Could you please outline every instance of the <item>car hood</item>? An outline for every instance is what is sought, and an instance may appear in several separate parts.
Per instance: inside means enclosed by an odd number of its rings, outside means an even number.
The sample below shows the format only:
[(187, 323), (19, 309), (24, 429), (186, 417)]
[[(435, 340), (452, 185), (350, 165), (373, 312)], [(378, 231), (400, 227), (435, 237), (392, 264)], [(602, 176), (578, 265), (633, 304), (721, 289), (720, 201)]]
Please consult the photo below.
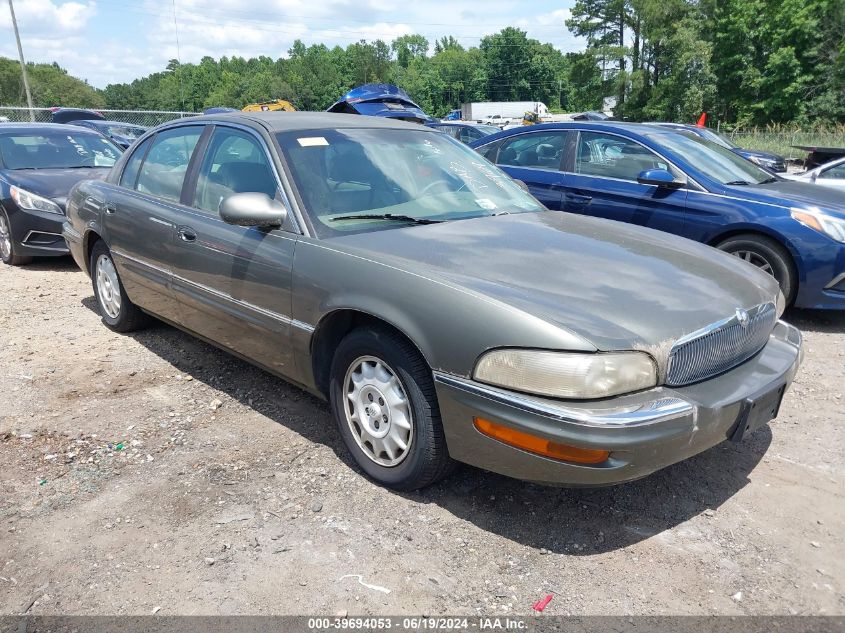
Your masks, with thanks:
[(837, 216), (845, 218), (845, 200), (841, 192), (833, 188), (821, 187), (804, 180), (780, 180), (766, 184), (735, 186), (729, 188), (730, 192), (751, 200), (775, 205), (783, 207), (798, 207), (803, 208), (816, 207)]
[(559, 212), (544, 212), (489, 217), (366, 233), (330, 239), (333, 244), (345, 245), (364, 257), (473, 292), (511, 306), (582, 336), (599, 349), (646, 349), (663, 363), (670, 346), (677, 338), (735, 314), (737, 308), (747, 308), (777, 299), (778, 287), (773, 278), (734, 257), (692, 241), (642, 227)]
[(21, 170), (6, 170), (2, 172), (6, 180), (12, 184), (38, 195), (52, 199), (64, 210), (67, 197), (72, 187), (78, 182), (85, 180), (103, 180), (108, 174), (111, 168), (103, 167), (96, 167), (92, 168), (56, 169)]
[(734, 148), (734, 152), (746, 158), (755, 157), (771, 161), (782, 162), (786, 161), (783, 156), (767, 152), (747, 149), (743, 148)]

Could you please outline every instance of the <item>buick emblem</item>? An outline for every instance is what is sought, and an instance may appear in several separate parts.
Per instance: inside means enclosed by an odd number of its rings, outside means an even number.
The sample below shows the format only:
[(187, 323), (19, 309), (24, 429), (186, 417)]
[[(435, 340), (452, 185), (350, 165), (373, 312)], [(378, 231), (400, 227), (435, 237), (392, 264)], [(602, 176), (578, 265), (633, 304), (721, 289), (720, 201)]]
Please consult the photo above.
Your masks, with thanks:
[(744, 328), (748, 327), (749, 319), (749, 315), (747, 311), (741, 308), (737, 308), (735, 313), (738, 323)]

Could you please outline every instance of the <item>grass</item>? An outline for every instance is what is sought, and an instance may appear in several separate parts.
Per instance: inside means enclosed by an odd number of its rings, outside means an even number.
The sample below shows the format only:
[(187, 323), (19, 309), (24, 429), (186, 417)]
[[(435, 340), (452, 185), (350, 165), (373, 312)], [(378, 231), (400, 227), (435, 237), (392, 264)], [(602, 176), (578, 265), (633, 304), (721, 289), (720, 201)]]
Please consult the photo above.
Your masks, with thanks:
[(783, 156), (789, 159), (802, 160), (806, 157), (807, 153), (794, 147), (796, 145), (845, 148), (845, 124), (825, 126), (810, 126), (801, 128), (789, 126), (770, 126), (763, 128), (743, 129), (732, 132), (721, 131), (742, 147), (755, 150), (772, 152)]

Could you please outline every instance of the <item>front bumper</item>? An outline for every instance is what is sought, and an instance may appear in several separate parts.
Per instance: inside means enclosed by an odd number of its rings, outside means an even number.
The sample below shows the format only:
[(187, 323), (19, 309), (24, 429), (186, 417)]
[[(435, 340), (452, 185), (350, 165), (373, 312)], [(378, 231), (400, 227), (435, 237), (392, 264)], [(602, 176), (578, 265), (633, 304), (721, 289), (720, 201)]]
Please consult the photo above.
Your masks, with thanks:
[[(801, 335), (797, 329), (781, 321), (776, 326), (766, 346), (752, 359), (724, 374), (700, 383), (677, 388), (661, 387), (600, 402), (564, 402), (511, 392), (435, 371), (435, 383), (449, 452), (454, 459), (511, 477), (549, 484), (577, 486), (600, 486), (634, 480), (699, 453), (731, 437), (738, 424), (745, 400), (751, 396), (772, 391), (790, 384), (803, 358)], [(526, 433), (569, 445), (610, 451), (609, 459), (598, 465), (582, 465), (554, 460), (512, 447), (480, 433), (473, 424), (474, 417), (481, 417)]]
[(16, 209), (9, 212), (12, 237), (15, 243), (15, 250), (18, 255), (29, 256), (60, 256), (68, 253), (65, 241), (62, 237), (62, 225), (66, 216), (41, 211)]
[(795, 307), (815, 309), (845, 310), (845, 283), (841, 283), (845, 277), (845, 244), (839, 243), (806, 227), (802, 227), (801, 233), (796, 235), (799, 239), (794, 242), (800, 258), (800, 277), (798, 291), (794, 303)]

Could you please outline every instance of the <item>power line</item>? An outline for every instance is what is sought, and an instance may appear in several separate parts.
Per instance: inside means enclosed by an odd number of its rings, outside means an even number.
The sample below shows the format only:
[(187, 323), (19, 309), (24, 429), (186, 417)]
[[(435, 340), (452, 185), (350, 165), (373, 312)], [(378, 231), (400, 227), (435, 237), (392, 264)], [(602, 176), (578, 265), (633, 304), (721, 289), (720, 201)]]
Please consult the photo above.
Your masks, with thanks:
[[(260, 32), (279, 33), (297, 36), (297, 39), (308, 39), (309, 34), (301, 29), (280, 28), (267, 26), (266, 21), (239, 19), (229, 17), (218, 19), (211, 17), (202, 17), (194, 14), (182, 15), (182, 22), (210, 26), (229, 26), (233, 24), (239, 24)], [(308, 31), (319, 31), (318, 36), (324, 39), (335, 40), (357, 41), (369, 37), (386, 40), (401, 36), (396, 34), (381, 34), (374, 32), (364, 33), (352, 29), (310, 28), (306, 25), (302, 27)], [(135, 5), (127, 5), (126, 11), (147, 15), (165, 18), (169, 18), (169, 14), (139, 8)], [(452, 35), (455, 39), (472, 40), (481, 40), (494, 34), (486, 35)], [(526, 44), (496, 43), (490, 43), (492, 47), (522, 47)], [(406, 23), (395, 23), (400, 26)]]
[[(221, 10), (206, 6), (203, 10), (204, 14), (212, 14), (217, 13), (232, 21), (229, 16), (234, 15), (252, 16), (254, 20), (239, 20), (253, 22), (280, 21), (292, 18), (322, 22), (353, 22), (367, 24), (376, 23), (397, 26), (423, 26), (456, 27), (455, 22), (442, 23), (438, 22), (418, 22), (402, 20), (396, 21), (377, 19), (369, 19), (350, 17), (338, 18), (305, 14), (250, 11), (240, 11), (229, 9)], [(502, 22), (481, 23), (473, 21), (473, 27), (502, 27)], [(559, 29), (557, 24), (538, 24), (529, 26), (533, 29)], [(118, 0), (111, 0), (110, 4), (120, 4), (135, 7), (137, 3)], [(154, 15), (152, 11), (143, 11)], [(502, 18), (506, 21), (511, 18)]]
[(178, 65), (177, 70), (180, 92), (180, 106), (183, 111), (185, 109), (184, 102), (184, 97), (182, 75), (182, 67), (180, 50), (179, 35), (177, 17), (176, 0), (172, 0), (173, 14), (173, 19), (177, 51), (177, 61)]

